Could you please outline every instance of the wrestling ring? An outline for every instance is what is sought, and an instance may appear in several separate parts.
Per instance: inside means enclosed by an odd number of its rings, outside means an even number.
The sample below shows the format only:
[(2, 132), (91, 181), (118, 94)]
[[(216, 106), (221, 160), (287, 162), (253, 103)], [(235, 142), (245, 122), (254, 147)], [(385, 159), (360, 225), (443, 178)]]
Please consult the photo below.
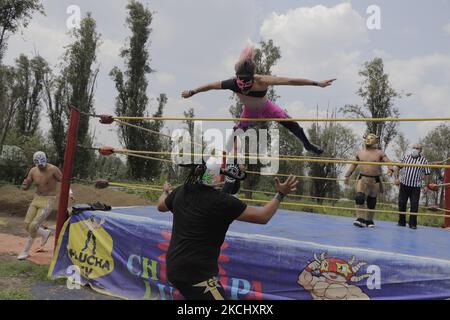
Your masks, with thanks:
[[(430, 206), (424, 209), (434, 212), (413, 213), (420, 218), (430, 217), (442, 220), (442, 228), (422, 226), (417, 230), (399, 227), (391, 221), (378, 221), (373, 229), (359, 229), (352, 225), (353, 218), (339, 214), (355, 211), (353, 200), (297, 194), (289, 195), (269, 224), (262, 226), (236, 221), (231, 225), (219, 258), (219, 277), (231, 299), (260, 300), (363, 299), (450, 299), (450, 231), (450, 169), (449, 158), (426, 165), (408, 164), (401, 165), (444, 170), (445, 181), (427, 185), (433, 193), (444, 189), (445, 207)], [(68, 267), (77, 266), (80, 277), (71, 279), (105, 294), (126, 299), (174, 300), (183, 298), (167, 281), (165, 258), (171, 235), (172, 215), (158, 213), (155, 206), (135, 207), (115, 207), (110, 210), (96, 210), (80, 205), (68, 210), (67, 196), (72, 179), (72, 165), (77, 149), (76, 134), (80, 116), (96, 117), (105, 125), (115, 123), (169, 138), (172, 136), (135, 125), (132, 121), (164, 120), (169, 121), (191, 120), (196, 121), (297, 121), (301, 122), (436, 121), (448, 121), (450, 118), (314, 119), (249, 119), (193, 118), (117, 117), (106, 115), (84, 114), (72, 106), (58, 213), (55, 252), (49, 272), (51, 278), (69, 278)], [(170, 151), (131, 150), (104, 146), (95, 148), (103, 156), (117, 154), (173, 164)], [(268, 158), (272, 160), (305, 163), (363, 164), (394, 167), (398, 162), (368, 162), (323, 157), (280, 155)], [(102, 188), (109, 187), (136, 190), (159, 194), (163, 186), (101, 180), (97, 181), (82, 181)], [(263, 190), (251, 190), (243, 188), (242, 193), (250, 192), (256, 195), (256, 200), (239, 196), (241, 200), (250, 204), (263, 204), (275, 193)], [(378, 203), (383, 209), (363, 209), (378, 214), (399, 216), (394, 204)], [(326, 180), (338, 183), (344, 180), (337, 177), (318, 177), (298, 175), (299, 180)], [(240, 156), (246, 160), (263, 158), (252, 153)], [(310, 287), (306, 280), (310, 276), (315, 277), (316, 286)], [(315, 270), (307, 269), (313, 261), (322, 267)], [(221, 154), (225, 165), (227, 157), (235, 159), (236, 155)], [(272, 176), (287, 176), (287, 173), (277, 173)], [(190, 156), (203, 156), (203, 154), (186, 153)], [(249, 174), (257, 175), (261, 172), (248, 171)], [(323, 214), (331, 210), (335, 215)]]

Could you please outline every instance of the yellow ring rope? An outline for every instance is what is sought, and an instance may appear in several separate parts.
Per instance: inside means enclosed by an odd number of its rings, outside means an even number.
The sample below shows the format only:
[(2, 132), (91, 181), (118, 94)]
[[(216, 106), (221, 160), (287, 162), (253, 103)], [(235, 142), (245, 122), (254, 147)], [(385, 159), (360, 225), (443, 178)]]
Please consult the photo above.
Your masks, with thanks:
[[(305, 204), (290, 202), (283, 202), (280, 204), (285, 206), (290, 205), (295, 206), (315, 208), (328, 209), (346, 210), (355, 211), (361, 211), (378, 213), (397, 214), (402, 214), (422, 216), (443, 217), (450, 217), (447, 215), (435, 214), (419, 213), (403, 212), (387, 210), (377, 210), (361, 208), (353, 208), (332, 206), (320, 205), (309, 204)], [(141, 189), (150, 191), (161, 192), (161, 189), (143, 186), (123, 183), (117, 183), (113, 182), (108, 185), (126, 188), (130, 188)], [(253, 202), (264, 203), (268, 203), (271, 201), (266, 200), (262, 200), (250, 199), (242, 198), (241, 201)]]
[(430, 118), (320, 118), (316, 119), (308, 118), (202, 118), (198, 117), (194, 118), (178, 117), (143, 117), (121, 116), (111, 117), (115, 120), (144, 120), (149, 121), (153, 120), (160, 121), (202, 121), (221, 122), (225, 121), (238, 122), (269, 122), (273, 121), (278, 122), (406, 122), (429, 121), (450, 121), (450, 118), (446, 117)]
[[(120, 186), (141, 189), (141, 188), (145, 189), (149, 189), (152, 191), (161, 191), (162, 186), (156, 185), (144, 185), (140, 184), (120, 183), (108, 183), (111, 185), (116, 185), (120, 184)], [(331, 201), (336, 202), (342, 201), (349, 202), (353, 202), (353, 200), (348, 199), (344, 199), (325, 197), (314, 196), (304, 195), (290, 194), (286, 197), (302, 198), (315, 199), (319, 199)], [(245, 189), (241, 188), (241, 192), (249, 192), (265, 194), (275, 195), (275, 192), (267, 191), (253, 190)], [(450, 210), (440, 208), (430, 207), (424, 207), (427, 209), (434, 209), (446, 212), (450, 212)], [(377, 202), (378, 205), (393, 206), (397, 205), (392, 203), (387, 203)], [(177, 187), (176, 185), (172, 187)]]
[[(286, 157), (287, 158), (261, 156), (263, 157), (246, 156), (232, 155), (220, 155), (226, 158), (253, 159), (260, 160), (264, 159), (269, 160), (296, 161), (301, 162), (326, 163), (347, 164), (366, 165), (389, 166), (413, 167), (428, 168), (443, 168), (447, 169), (450, 168), (450, 165), (424, 164), (413, 164), (393, 162), (371, 162), (365, 161), (343, 160), (336, 160), (314, 159), (310, 158), (302, 159)], [(164, 155), (172, 155), (172, 152), (156, 151), (140, 151), (124, 149), (112, 149), (116, 153), (126, 153), (141, 154)], [(206, 154), (187, 153), (183, 153), (183, 155), (190, 156), (197, 156), (202, 157)]]

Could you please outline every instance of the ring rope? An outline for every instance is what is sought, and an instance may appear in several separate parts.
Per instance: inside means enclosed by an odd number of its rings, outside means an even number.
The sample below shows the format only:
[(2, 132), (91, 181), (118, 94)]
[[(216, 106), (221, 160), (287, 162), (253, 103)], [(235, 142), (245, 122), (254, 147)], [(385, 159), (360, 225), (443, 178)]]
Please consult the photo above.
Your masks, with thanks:
[(198, 117), (194, 118), (190, 117), (144, 117), (122, 116), (112, 116), (111, 118), (115, 120), (141, 120), (150, 121), (154, 120), (159, 121), (200, 121), (223, 122), (273, 122), (271, 121), (278, 122), (406, 122), (429, 121), (450, 121), (450, 117), (424, 118), (319, 118), (315, 119), (309, 118), (202, 118)]
[(125, 155), (141, 158), (143, 159), (154, 160), (165, 162), (175, 163), (172, 160), (160, 158), (148, 156), (140, 155), (141, 154), (136, 154), (129, 152), (131, 153), (122, 153)]
[[(134, 125), (128, 122), (122, 121), (118, 118), (125, 118), (123, 117), (114, 117), (107, 115), (102, 115), (104, 116), (82, 112), (81, 111), (82, 114), (87, 115), (93, 117), (101, 118), (106, 117), (107, 119), (111, 119), (111, 121), (115, 121), (119, 123), (120, 124), (132, 127), (139, 129), (162, 136), (170, 138), (172, 138), (172, 137), (166, 134), (156, 131), (145, 128), (141, 126)], [(346, 159), (339, 158), (333, 157), (335, 158), (323, 157), (317, 157), (309, 156), (309, 158), (333, 159), (344, 160)], [(306, 158), (306, 156), (298, 156), (292, 155), (288, 157), (299, 158)], [(191, 119), (192, 120), (199, 119), (197, 118), (182, 118), (185, 120)], [(383, 118), (366, 118), (372, 120), (370, 121), (374, 121), (374, 119), (383, 119)], [(203, 148), (203, 145), (195, 142), (193, 142), (193, 144), (202, 146)], [(450, 157), (445, 160), (439, 163), (447, 162), (450, 158)], [(246, 155), (256, 155), (254, 154), (250, 154), (246, 153)], [(287, 157), (283, 155), (282, 155), (279, 157)], [(153, 117), (155, 118), (159, 118), (163, 119), (160, 117)], [(294, 119), (289, 118), (293, 121)], [(139, 118), (137, 117), (132, 117), (135, 118)], [(361, 119), (363, 118), (359, 118), (357, 119)], [(389, 118), (385, 118), (384, 119), (388, 119)], [(427, 118), (423, 118), (421, 119), (425, 119)], [(432, 119), (436, 119), (438, 118), (434, 118)], [(346, 121), (349, 119), (345, 119)], [(111, 122), (107, 122), (105, 123), (109, 123)], [(220, 150), (218, 151), (222, 151), (224, 150)], [(394, 118), (397, 119), (399, 118)]]
[[(303, 198), (318, 199), (327, 200), (335, 202), (343, 201), (348, 202), (353, 202), (353, 200), (347, 199), (343, 199), (326, 197), (312, 196), (306, 195), (288, 194), (287, 197), (299, 198)], [(114, 185), (119, 184), (124, 187), (128, 186), (131, 188), (135, 187), (138, 188), (151, 188), (152, 191), (161, 191), (162, 186), (156, 185), (143, 185), (139, 184), (121, 183), (117, 183), (113, 182), (115, 183), (110, 183), (110, 185)], [(241, 191), (244, 192), (249, 192), (274, 195), (277, 193), (269, 191), (251, 190), (242, 188)], [(423, 207), (426, 209), (434, 209), (445, 212), (450, 212), (450, 210), (440, 208), (432, 207)], [(377, 202), (378, 205), (393, 206), (397, 205), (393, 203), (389, 203)], [(172, 187), (177, 187), (176, 185)]]
[[(265, 156), (259, 157), (250, 156), (228, 155), (222, 155), (227, 158), (254, 159), (259, 160), (263, 159), (272, 160), (295, 161), (302, 162), (325, 163), (347, 164), (366, 165), (389, 166), (413, 167), (428, 168), (440, 168), (449, 169), (450, 165), (424, 164), (413, 164), (393, 162), (373, 162), (365, 161), (343, 160), (332, 160), (314, 159), (308, 158), (304, 159), (300, 159), (288, 157), (284, 158), (276, 157), (269, 157)], [(172, 155), (172, 152), (156, 151), (142, 151), (123, 149), (113, 149), (113, 152), (120, 153), (148, 154), (159, 155)], [(208, 154), (183, 153), (183, 155), (196, 156), (200, 156), (202, 157)]]
[[(448, 215), (435, 214), (419, 213), (403, 212), (388, 210), (382, 210), (359, 208), (343, 207), (333, 206), (319, 205), (309, 204), (305, 204), (294, 202), (282, 202), (281, 205), (290, 205), (295, 206), (315, 208), (330, 209), (346, 210), (355, 211), (361, 211), (378, 213), (397, 214), (402, 214), (422, 216), (443, 217), (448, 217)], [(154, 188), (145, 186), (132, 185), (123, 183), (117, 183), (113, 182), (108, 185), (126, 188), (144, 189), (144, 190), (161, 192), (161, 189)], [(268, 203), (271, 202), (267, 200), (263, 200), (249, 199), (243, 198), (239, 200), (250, 202)]]
[[(123, 125), (135, 128), (150, 133), (159, 135), (167, 138), (172, 139), (172, 136), (160, 132), (145, 128), (141, 126), (135, 125), (125, 121), (117, 120), (116, 121), (117, 123)], [(304, 158), (308, 158), (327, 159), (331, 159), (346, 160), (342, 158), (330, 157), (326, 157), (306, 156), (301, 156), (293, 155), (289, 156), (285, 155), (280, 155), (280, 157)], [(246, 153), (243, 155), (250, 156), (257, 156), (257, 154), (251, 153)], [(199, 146), (204, 147), (204, 145), (200, 143), (194, 141), (193, 144)], [(217, 148), (218, 151), (220, 151), (224, 152), (225, 151)]]
[[(122, 154), (141, 158), (150, 160), (154, 160), (159, 161), (175, 164), (175, 162), (171, 160), (167, 159), (160, 158), (148, 156), (144, 156), (139, 154), (137, 154), (130, 152), (123, 152)], [(323, 177), (305, 176), (295, 175), (291, 175), (293, 176), (298, 178), (313, 179), (322, 180), (341, 181), (345, 181), (345, 179), (331, 178)], [(291, 176), (287, 174), (263, 174), (266, 176), (282, 176), (286, 177)], [(262, 173), (253, 171), (246, 171), (247, 173), (252, 174), (263, 175)], [(436, 185), (436, 187), (441, 187), (450, 185), (450, 183), (446, 183), (448, 184), (444, 184)], [(395, 184), (394, 182), (388, 181), (383, 181), (383, 184)], [(349, 180), (349, 182), (355, 182), (358, 180), (356, 179), (351, 179), (353, 180)]]
[[(293, 176), (297, 178), (309, 179), (316, 180), (338, 181), (345, 181), (345, 179), (336, 178), (324, 177), (309, 176), (291, 175)], [(260, 172), (250, 171), (246, 171), (247, 173), (252, 174), (268, 176), (276, 176), (289, 177), (290, 175), (291, 174), (263, 174)], [(394, 182), (388, 181), (383, 181), (383, 184), (394, 184)], [(355, 182), (359, 180), (355, 179), (352, 179), (348, 181), (351, 182)]]
[[(131, 153), (124, 153), (122, 154), (141, 158), (145, 159), (161, 161), (170, 163), (175, 164), (175, 162), (171, 160), (167, 159), (145, 156), (140, 155)], [(293, 176), (297, 178), (309, 179), (313, 180), (315, 179), (319, 180), (340, 181), (345, 181), (345, 179), (331, 178), (323, 177), (305, 176), (295, 175), (291, 175)], [(276, 176), (289, 177), (290, 175), (288, 174), (264, 174), (264, 176)], [(246, 171), (248, 174), (263, 175), (262, 173), (253, 171)], [(394, 182), (387, 181), (383, 181), (384, 184), (394, 184)], [(356, 179), (351, 179), (350, 182), (355, 182), (358, 180)]]
[(131, 123), (119, 120), (116, 120), (116, 121), (118, 124), (127, 126), (135, 128), (141, 130), (151, 133), (156, 134), (162, 136), (171, 138), (172, 137), (168, 135), (161, 132), (156, 131), (140, 126), (132, 124)]

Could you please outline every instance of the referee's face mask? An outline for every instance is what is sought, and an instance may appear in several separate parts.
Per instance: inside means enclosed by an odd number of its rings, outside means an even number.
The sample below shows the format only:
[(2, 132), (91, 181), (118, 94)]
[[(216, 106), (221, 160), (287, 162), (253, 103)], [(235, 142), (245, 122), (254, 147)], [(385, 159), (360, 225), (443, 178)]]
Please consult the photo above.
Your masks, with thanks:
[(410, 155), (415, 158), (419, 157), (422, 151), (422, 146), (417, 144), (416, 144), (412, 146), (412, 150)]

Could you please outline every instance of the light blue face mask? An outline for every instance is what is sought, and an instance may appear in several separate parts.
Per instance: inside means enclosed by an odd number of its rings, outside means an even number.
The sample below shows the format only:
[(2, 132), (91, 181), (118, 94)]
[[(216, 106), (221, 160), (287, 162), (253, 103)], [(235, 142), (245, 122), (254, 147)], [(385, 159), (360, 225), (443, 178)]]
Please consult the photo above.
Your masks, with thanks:
[(33, 161), (35, 165), (42, 167), (46, 167), (47, 163), (47, 160), (45, 152), (39, 151), (35, 153), (34, 153), (33, 157)]
[(412, 150), (410, 155), (415, 158), (419, 157), (420, 153), (421, 152), (417, 149), (414, 149)]

